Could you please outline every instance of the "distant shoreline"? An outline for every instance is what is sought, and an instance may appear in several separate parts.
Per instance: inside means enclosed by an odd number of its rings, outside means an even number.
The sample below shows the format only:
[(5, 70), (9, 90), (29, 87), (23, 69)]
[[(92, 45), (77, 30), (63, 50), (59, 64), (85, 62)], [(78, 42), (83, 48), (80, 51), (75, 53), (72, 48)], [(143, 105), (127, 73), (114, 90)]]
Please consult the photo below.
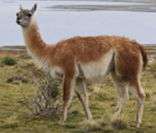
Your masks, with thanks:
[(70, 4), (72, 5), (68, 4), (70, 5), (62, 5), (64, 4), (60, 5), (48, 6), (47, 8), (51, 10), (58, 11), (88, 11), (86, 12), (91, 11), (124, 11), (139, 12), (156, 12), (156, 7), (155, 3), (153, 4), (154, 3), (145, 4), (141, 3), (137, 5), (93, 5), (85, 4), (87, 5), (80, 4), (74, 5)]

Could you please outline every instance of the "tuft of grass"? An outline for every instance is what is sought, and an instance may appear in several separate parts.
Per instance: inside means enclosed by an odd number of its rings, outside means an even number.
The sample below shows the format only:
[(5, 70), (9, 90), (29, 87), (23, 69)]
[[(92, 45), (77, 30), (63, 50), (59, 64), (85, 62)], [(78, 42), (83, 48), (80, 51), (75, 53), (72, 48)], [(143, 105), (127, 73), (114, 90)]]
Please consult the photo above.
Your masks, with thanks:
[(127, 123), (122, 120), (116, 120), (112, 122), (112, 127), (116, 129), (126, 129), (127, 127)]
[(84, 129), (84, 130), (92, 132), (90, 131), (97, 131), (102, 130), (102, 128), (99, 123), (93, 120), (87, 121), (89, 120), (85, 120), (81, 122), (80, 121), (79, 127), (80, 125), (80, 128)]
[(14, 58), (7, 56), (5, 57), (3, 57), (1, 61), (1, 63), (7, 65), (11, 66), (17, 64), (16, 60)]

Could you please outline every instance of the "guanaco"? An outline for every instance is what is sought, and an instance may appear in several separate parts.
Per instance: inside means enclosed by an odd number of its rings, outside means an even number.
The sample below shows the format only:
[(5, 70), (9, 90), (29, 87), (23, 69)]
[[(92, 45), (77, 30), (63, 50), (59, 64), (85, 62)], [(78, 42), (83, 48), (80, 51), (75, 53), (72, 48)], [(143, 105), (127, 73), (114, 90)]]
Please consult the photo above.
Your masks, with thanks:
[[(25, 43), (28, 51), (30, 55), (40, 63), (44, 68), (50, 72), (51, 76), (56, 77), (56, 79), (58, 75), (63, 75), (63, 102), (64, 100), (63, 109), (63, 121), (66, 121), (67, 117), (68, 109), (72, 100), (74, 93), (76, 93), (83, 106), (88, 120), (92, 120), (92, 115), (89, 108), (88, 95), (86, 89), (86, 80), (95, 78), (100, 77), (104, 77), (110, 73), (115, 84), (117, 89), (118, 95), (118, 99), (117, 110), (115, 116), (119, 117), (124, 105), (128, 99), (128, 90), (133, 92), (135, 94), (137, 102), (137, 122), (136, 126), (139, 127), (142, 121), (142, 118), (144, 106), (145, 93), (140, 81), (142, 69), (147, 65), (147, 55), (143, 47), (137, 42), (124, 37), (114, 36), (101, 36), (75, 37), (61, 41), (55, 44), (51, 45), (44, 42), (41, 36), (35, 19), (34, 14), (37, 8), (36, 4), (30, 9), (23, 9), (22, 6), (17, 14), (17, 23), (22, 27)], [(78, 79), (80, 72), (83, 78)]]

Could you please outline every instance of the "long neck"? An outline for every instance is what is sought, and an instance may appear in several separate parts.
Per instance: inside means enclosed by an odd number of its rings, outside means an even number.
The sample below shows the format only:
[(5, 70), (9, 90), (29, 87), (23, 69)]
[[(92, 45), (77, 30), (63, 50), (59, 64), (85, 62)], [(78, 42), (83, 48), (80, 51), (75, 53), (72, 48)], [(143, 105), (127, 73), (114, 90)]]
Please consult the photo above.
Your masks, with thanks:
[(46, 47), (47, 47), (46, 43), (42, 40), (41, 35), (40, 35), (38, 27), (35, 21), (33, 20), (28, 27), (24, 28), (23, 27), (23, 31), (25, 42), (27, 46), (28, 51), (34, 56), (37, 56), (35, 57), (39, 58), (43, 57), (46, 53)]

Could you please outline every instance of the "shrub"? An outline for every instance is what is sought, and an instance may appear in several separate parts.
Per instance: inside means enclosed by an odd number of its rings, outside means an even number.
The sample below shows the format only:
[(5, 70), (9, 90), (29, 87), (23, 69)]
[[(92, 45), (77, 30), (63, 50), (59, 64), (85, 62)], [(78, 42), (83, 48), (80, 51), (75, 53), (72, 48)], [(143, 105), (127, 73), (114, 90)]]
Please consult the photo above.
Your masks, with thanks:
[(123, 122), (125, 121), (120, 120), (116, 120), (112, 122), (112, 124), (113, 128), (118, 129), (126, 129), (127, 127), (127, 123)]
[(35, 116), (40, 117), (54, 117), (59, 118), (59, 117), (62, 112), (62, 107), (60, 93), (60, 81), (58, 81), (54, 79), (47, 73), (43, 73), (42, 71), (38, 71), (38, 76), (36, 77), (37, 74), (34, 73), (32, 73), (36, 75), (34, 76), (33, 75), (34, 83), (37, 85), (38, 89), (36, 92), (36, 96), (35, 94), (31, 99), (29, 96), (29, 101), (27, 98), (26, 100), (27, 102), (25, 104), (26, 107), (35, 118)]
[(15, 65), (17, 63), (15, 59), (11, 57), (7, 56), (8, 57), (4, 57), (1, 61), (2, 64), (8, 65), (12, 66), (10, 65)]

